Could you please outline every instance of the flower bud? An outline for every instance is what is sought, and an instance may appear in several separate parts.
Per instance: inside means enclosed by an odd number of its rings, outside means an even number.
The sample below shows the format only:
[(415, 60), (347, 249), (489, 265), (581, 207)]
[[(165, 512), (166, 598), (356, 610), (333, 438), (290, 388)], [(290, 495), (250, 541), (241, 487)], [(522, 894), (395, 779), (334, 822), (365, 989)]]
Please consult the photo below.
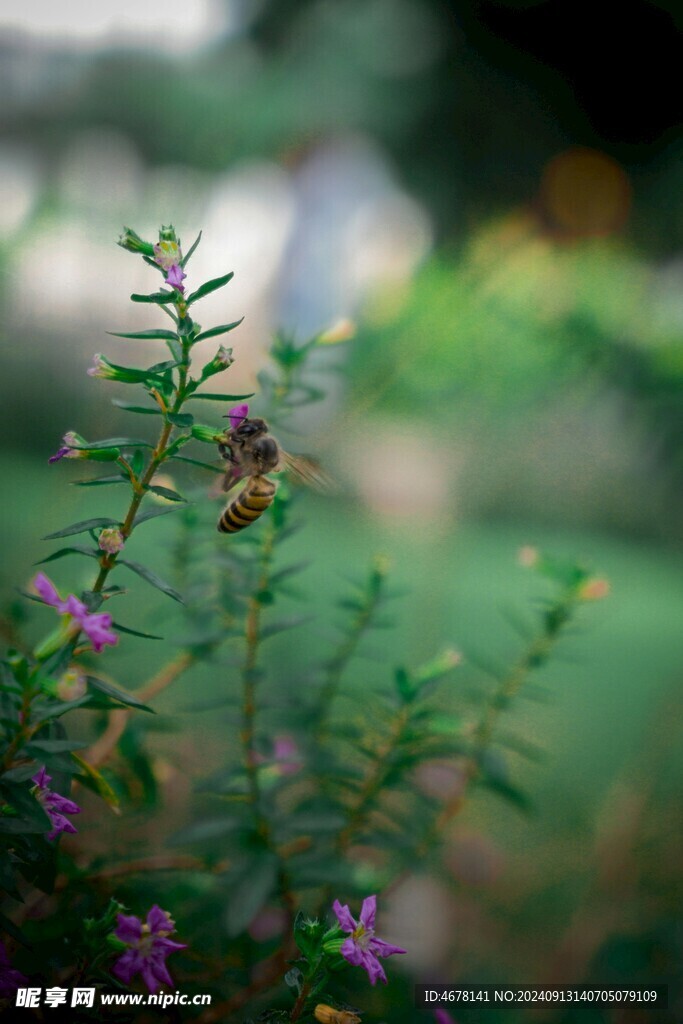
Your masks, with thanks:
[(214, 375), (227, 369), (233, 364), (234, 360), (232, 353), (232, 348), (227, 348), (221, 345), (213, 359), (203, 368), (200, 379), (203, 381)]
[(153, 244), (145, 241), (134, 231), (130, 228), (124, 227), (124, 232), (120, 237), (117, 244), (128, 251), (151, 257), (154, 255), (154, 248)]
[(101, 550), (109, 554), (115, 554), (119, 552), (123, 549), (125, 541), (121, 531), (117, 528), (105, 528), (101, 530), (98, 539), (98, 545)]
[(126, 367), (111, 363), (108, 359), (101, 354), (96, 354), (93, 358), (93, 365), (86, 371), (89, 376), (96, 378), (116, 381), (126, 383), (135, 383), (146, 382), (149, 378), (148, 371)]
[(172, 224), (168, 226), (162, 226), (159, 231), (159, 242), (168, 242), (175, 243), (180, 247), (180, 240), (177, 236), (175, 229)]
[(87, 457), (87, 453), (80, 450), (75, 446), (87, 443), (84, 438), (72, 431), (68, 431), (63, 437), (62, 444), (55, 454), (49, 457), (48, 462), (53, 463), (65, 458), (83, 458)]
[(215, 427), (206, 426), (199, 424), (194, 424), (191, 429), (191, 434), (193, 438), (206, 443), (217, 444), (224, 440), (224, 435), (220, 430)]
[(361, 1018), (356, 1014), (351, 1011), (336, 1009), (326, 1004), (317, 1004), (314, 1010), (314, 1019), (322, 1024), (360, 1024)]
[(62, 675), (56, 686), (56, 694), (60, 700), (67, 701), (77, 700), (87, 692), (87, 682), (86, 677), (82, 671), (74, 665)]

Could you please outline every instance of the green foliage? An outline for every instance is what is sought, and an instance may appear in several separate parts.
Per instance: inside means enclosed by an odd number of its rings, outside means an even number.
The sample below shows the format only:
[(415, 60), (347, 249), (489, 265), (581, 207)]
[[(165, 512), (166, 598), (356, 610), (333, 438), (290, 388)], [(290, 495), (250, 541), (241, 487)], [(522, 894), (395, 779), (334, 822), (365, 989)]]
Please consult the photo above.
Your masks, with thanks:
[[(78, 812), (71, 797), (88, 788), (109, 812), (128, 814), (140, 808), (152, 821), (187, 872), (184, 911), (189, 921), (219, 920), (212, 953), (193, 952), (198, 981), (215, 983), (222, 999), (252, 988), (252, 968), (263, 946), (279, 968), (261, 986), (272, 1003), (261, 1019), (310, 1021), (320, 1001), (354, 1022), (359, 1019), (332, 995), (343, 972), (357, 972), (340, 952), (348, 933), (329, 921), (333, 898), (358, 900), (396, 886), (418, 862), (439, 868), (443, 834), (466, 801), (482, 787), (525, 813), (531, 804), (508, 759), (511, 751), (532, 759), (535, 746), (505, 727), (505, 719), (521, 691), (542, 672), (582, 603), (604, 596), (605, 586), (583, 567), (534, 554), (533, 562), (551, 590), (521, 651), (508, 669), (494, 670), (473, 716), (460, 692), (461, 655), (450, 648), (415, 666), (381, 656), (382, 685), (370, 685), (367, 640), (394, 627), (386, 608), (393, 602), (388, 559), (375, 556), (364, 576), (315, 596), (315, 612), (332, 607), (342, 619), (339, 634), (318, 663), (307, 658), (305, 640), (297, 644), (296, 692), (288, 692), (287, 678), (269, 652), (283, 634), (309, 638), (318, 615), (291, 612), (294, 583), (309, 563), (287, 555), (287, 542), (299, 528), (296, 493), (282, 480), (260, 520), (233, 537), (218, 536), (187, 481), (182, 493), (154, 479), (165, 464), (223, 472), (209, 462), (184, 453), (186, 444), (230, 442), (225, 424), (197, 423), (184, 407), (190, 399), (227, 403), (253, 397), (197, 391), (204, 380), (230, 369), (232, 354), (223, 348), (197, 372), (192, 363), (196, 343), (234, 330), (241, 321), (202, 330), (187, 312), (189, 306), (230, 282), (232, 273), (206, 282), (185, 298), (180, 273), (200, 239), (183, 258), (175, 230), (169, 226), (153, 247), (127, 228), (120, 244), (166, 275), (170, 290), (131, 296), (132, 301), (169, 308), (177, 329), (133, 332), (118, 337), (166, 342), (172, 358), (143, 369), (120, 366), (100, 357), (98, 376), (141, 388), (141, 402), (114, 402), (123, 413), (157, 416), (156, 440), (116, 437), (88, 443), (73, 434), (68, 456), (114, 461), (117, 474), (74, 483), (81, 487), (125, 484), (130, 498), (124, 514), (86, 518), (49, 533), (47, 541), (88, 534), (93, 546), (71, 544), (46, 555), (41, 565), (76, 553), (98, 562), (92, 584), (66, 598), (42, 575), (27, 596), (60, 623), (38, 643), (11, 648), (0, 665), (0, 848), (4, 855), (0, 877), (7, 913), (0, 922), (15, 941), (29, 940), (20, 907), (35, 888), (55, 895), (45, 943), (62, 952), (47, 965), (112, 985), (111, 960), (127, 946), (112, 934), (125, 903), (114, 894), (134, 886), (124, 869), (92, 865), (93, 879), (60, 847), (65, 815)], [(155, 764), (154, 733), (179, 727), (156, 711), (155, 698), (180, 675), (202, 663), (222, 682), (220, 698), (194, 706), (222, 716), (227, 731), (220, 765), (208, 760), (196, 788), (193, 820), (157, 826), (163, 780)], [(259, 379), (266, 416), (284, 425), (290, 412), (321, 398), (317, 336), (302, 343), (282, 333), (273, 341), (271, 366)], [(109, 578), (122, 566), (179, 606), (162, 637), (112, 620), (109, 601), (128, 602), (128, 590)], [(121, 636), (157, 640), (174, 650), (137, 694), (92, 663)], [(173, 513), (177, 528), (170, 549), (169, 580), (125, 550), (137, 527)], [(423, 774), (442, 762), (457, 770), (460, 783), (456, 793), (442, 800), (424, 787)], [(92, 713), (91, 742), (67, 733), (74, 711)], [(282, 916), (282, 934), (259, 939), (257, 923), (275, 911)]]

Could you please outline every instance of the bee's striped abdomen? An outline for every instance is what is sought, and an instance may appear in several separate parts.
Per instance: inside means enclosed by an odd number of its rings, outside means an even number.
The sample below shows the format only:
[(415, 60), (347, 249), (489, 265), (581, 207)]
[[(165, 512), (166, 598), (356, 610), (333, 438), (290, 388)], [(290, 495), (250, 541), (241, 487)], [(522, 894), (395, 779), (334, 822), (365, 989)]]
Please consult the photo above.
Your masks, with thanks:
[(272, 503), (276, 490), (276, 485), (265, 476), (255, 476), (250, 478), (238, 496), (229, 504), (220, 517), (217, 528), (221, 532), (234, 533), (243, 529), (259, 518), (262, 514)]

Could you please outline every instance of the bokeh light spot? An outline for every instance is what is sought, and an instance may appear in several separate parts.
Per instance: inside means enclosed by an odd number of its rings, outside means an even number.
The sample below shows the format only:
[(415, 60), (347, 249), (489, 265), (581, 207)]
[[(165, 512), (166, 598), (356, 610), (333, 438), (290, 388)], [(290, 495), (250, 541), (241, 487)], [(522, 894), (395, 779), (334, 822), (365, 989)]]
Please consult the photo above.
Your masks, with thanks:
[(588, 148), (572, 147), (553, 158), (544, 169), (540, 192), (541, 208), (553, 228), (573, 236), (603, 236), (621, 229), (627, 220), (631, 204), (631, 185), (623, 168), (608, 155)]

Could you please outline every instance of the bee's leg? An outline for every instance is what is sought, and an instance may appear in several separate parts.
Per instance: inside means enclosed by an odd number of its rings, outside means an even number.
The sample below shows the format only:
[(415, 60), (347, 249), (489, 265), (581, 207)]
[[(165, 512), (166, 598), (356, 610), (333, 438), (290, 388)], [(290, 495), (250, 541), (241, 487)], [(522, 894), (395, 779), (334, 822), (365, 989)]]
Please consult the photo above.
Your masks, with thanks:
[(234, 466), (234, 468), (226, 474), (222, 482), (222, 490), (227, 493), (243, 479), (244, 475), (238, 466)]
[(219, 443), (218, 446), (219, 453), (222, 458), (234, 465), (236, 464), (236, 462), (232, 449), (227, 445), (223, 443)]

